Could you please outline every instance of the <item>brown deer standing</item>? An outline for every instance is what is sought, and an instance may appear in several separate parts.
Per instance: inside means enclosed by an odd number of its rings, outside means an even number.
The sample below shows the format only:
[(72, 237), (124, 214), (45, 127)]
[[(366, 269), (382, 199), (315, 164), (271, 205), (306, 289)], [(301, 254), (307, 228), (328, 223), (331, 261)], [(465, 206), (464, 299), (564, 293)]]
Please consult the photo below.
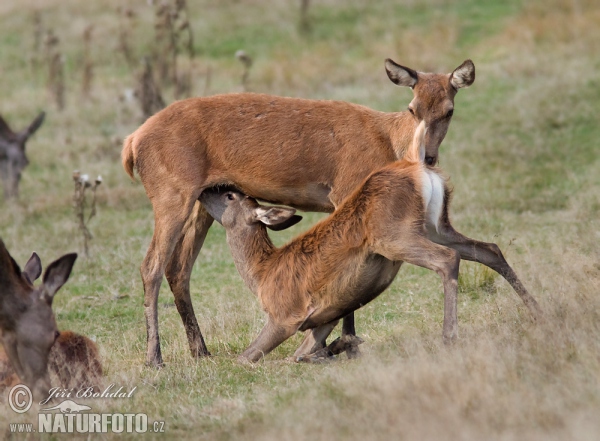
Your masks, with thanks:
[[(58, 331), (51, 306), (55, 294), (68, 279), (77, 254), (67, 254), (49, 265), (44, 275), (42, 285), (35, 289), (32, 282), (42, 274), (41, 261), (34, 252), (22, 272), (0, 238), (0, 323), (1, 339), (6, 356), (0, 356), (0, 376), (5, 387), (20, 379), (30, 388), (36, 397), (46, 397), (50, 388), (49, 371), (60, 382), (62, 387), (72, 388), (80, 385), (91, 386), (98, 385), (102, 372), (95, 343), (85, 337), (67, 331), (62, 333)], [(6, 357), (10, 362), (11, 370), (7, 368)]]
[(34, 134), (44, 121), (45, 113), (41, 112), (27, 128), (19, 132), (13, 132), (4, 119), (0, 115), (0, 178), (3, 184), (5, 199), (18, 197), (18, 188), (22, 173), (29, 162), (25, 153), (25, 144), (29, 137)]
[[(369, 302), (389, 286), (404, 261), (436, 271), (442, 277), (444, 289), (444, 312), (443, 335), (445, 341), (453, 341), (457, 335), (457, 280), (461, 255), (457, 247), (439, 245), (430, 239), (446, 236), (462, 237), (464, 242), (476, 243), (454, 230), (449, 221), (448, 212), (450, 192), (438, 169), (424, 164), (423, 136), (425, 132), (425, 122), (421, 122), (415, 134), (413, 144), (402, 160), (393, 163), (373, 173), (337, 207), (333, 214), (281, 248), (274, 248), (265, 228), (283, 229), (300, 220), (293, 209), (282, 207), (262, 207), (255, 200), (237, 191), (216, 188), (203, 191), (200, 200), (211, 216), (224, 226), (235, 264), (244, 281), (257, 296), (267, 315), (267, 323), (259, 335), (241, 356), (242, 360), (257, 361), (299, 330), (315, 329), (313, 335), (321, 344), (340, 319)], [(320, 347), (312, 347), (312, 339), (307, 339), (296, 352), (296, 356), (306, 356)], [(522, 298), (529, 306), (537, 308), (537, 302), (528, 294)], [(505, 270), (516, 276), (507, 263)], [(491, 245), (480, 243), (483, 248)]]
[[(254, 198), (306, 210), (330, 212), (371, 172), (402, 157), (409, 144), (420, 121), (425, 121), (428, 128), (425, 138), (425, 161), (430, 165), (437, 163), (438, 149), (447, 131), (453, 112), (455, 95), (459, 89), (471, 85), (475, 78), (475, 67), (469, 59), (449, 74), (421, 73), (387, 59), (385, 65), (388, 76), (396, 85), (411, 87), (414, 96), (406, 112), (385, 113), (347, 102), (310, 100), (257, 94), (234, 94), (184, 100), (174, 103), (150, 118), (125, 140), (122, 154), (123, 166), (131, 178), (136, 168), (153, 207), (155, 222), (154, 235), (141, 268), (145, 296), (144, 301), (147, 332), (147, 363), (156, 366), (162, 365), (158, 327), (157, 298), (163, 275), (167, 278), (186, 331), (192, 355), (197, 357), (209, 354), (196, 319), (190, 297), (190, 279), (191, 271), (213, 219), (198, 200), (202, 191), (213, 186), (230, 184)], [(461, 258), (478, 261), (485, 260), (500, 268), (505, 262), (501, 255), (477, 242), (464, 242), (462, 237), (451, 236), (443, 239), (460, 245)], [(354, 335), (354, 318), (352, 314), (344, 319), (343, 334)], [(527, 291), (511, 274), (501, 273), (522, 296)]]

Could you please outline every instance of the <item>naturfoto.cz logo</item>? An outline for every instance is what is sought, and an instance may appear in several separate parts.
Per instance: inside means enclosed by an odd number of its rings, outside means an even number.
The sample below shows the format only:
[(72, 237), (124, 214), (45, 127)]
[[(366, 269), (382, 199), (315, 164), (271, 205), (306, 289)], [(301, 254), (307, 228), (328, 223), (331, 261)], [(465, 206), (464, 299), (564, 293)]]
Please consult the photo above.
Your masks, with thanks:
[[(37, 429), (32, 423), (27, 424), (21, 423), (11, 423), (9, 428), (11, 433), (30, 433), (34, 432), (43, 433), (138, 433), (157, 432), (162, 433), (166, 430), (164, 421), (155, 421), (150, 423), (146, 414), (142, 413), (90, 413), (92, 407), (80, 404), (70, 399), (66, 399), (57, 404), (39, 409)], [(27, 386), (21, 384), (13, 387), (9, 393), (8, 398), (9, 404), (12, 410), (17, 413), (26, 413), (31, 407), (33, 399), (31, 391)], [(98, 394), (93, 398), (105, 398), (110, 397), (108, 393)], [(39, 405), (47, 404), (51, 399), (42, 400)], [(110, 390), (114, 385), (110, 385), (105, 392)], [(112, 398), (118, 396), (113, 393)]]

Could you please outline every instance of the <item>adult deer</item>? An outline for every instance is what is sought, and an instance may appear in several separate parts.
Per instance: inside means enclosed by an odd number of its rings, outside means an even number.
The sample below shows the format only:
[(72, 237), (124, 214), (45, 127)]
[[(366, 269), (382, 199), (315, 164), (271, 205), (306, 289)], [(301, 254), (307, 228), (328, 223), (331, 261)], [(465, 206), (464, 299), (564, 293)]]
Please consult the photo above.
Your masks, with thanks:
[[(182, 319), (193, 356), (209, 355), (195, 316), (190, 296), (189, 284), (191, 271), (213, 219), (197, 200), (204, 189), (229, 183), (251, 197), (304, 210), (331, 212), (371, 172), (402, 157), (410, 143), (418, 123), (424, 120), (428, 128), (424, 143), (426, 164), (433, 165), (437, 162), (439, 146), (445, 136), (453, 114), (455, 95), (459, 89), (471, 85), (475, 78), (475, 67), (471, 60), (467, 60), (449, 74), (422, 73), (397, 64), (388, 58), (384, 63), (389, 79), (399, 86), (411, 87), (414, 96), (406, 111), (385, 113), (347, 102), (310, 100), (257, 94), (233, 94), (183, 100), (172, 104), (150, 118), (125, 140), (122, 155), (123, 167), (132, 178), (136, 168), (153, 207), (155, 222), (154, 235), (141, 267), (145, 295), (144, 302), (147, 331), (147, 365), (162, 366), (158, 328), (157, 299), (163, 275), (167, 277), (179, 313)], [(344, 319), (343, 334), (354, 334), (354, 318), (352, 314)], [(481, 261), (476, 248), (466, 253), (464, 258)]]
[(44, 273), (42, 285), (36, 288), (31, 284), (42, 271), (38, 267), (36, 256), (32, 256), (22, 273), (0, 238), (0, 322), (1, 340), (7, 355), (16, 374), (32, 391), (36, 397), (46, 396), (49, 389), (49, 382), (47, 366), (49, 353), (59, 335), (52, 309), (52, 300), (57, 292), (68, 279), (77, 256), (76, 254), (68, 254), (51, 263)]
[[(449, 221), (448, 210), (450, 191), (438, 169), (423, 164), (424, 151), (421, 147), (426, 122), (420, 122), (412, 145), (403, 159), (374, 172), (345, 199), (331, 215), (281, 248), (275, 248), (269, 238), (266, 228), (283, 229), (300, 220), (293, 209), (282, 207), (264, 207), (238, 191), (207, 188), (199, 198), (211, 216), (225, 227), (228, 242), (238, 271), (248, 286), (257, 296), (267, 315), (267, 322), (260, 334), (241, 356), (242, 360), (257, 361), (299, 330), (314, 329), (312, 337), (305, 340), (295, 355), (305, 357), (320, 349), (338, 320), (372, 300), (391, 284), (403, 261), (436, 271), (442, 277), (444, 290), (444, 312), (443, 335), (445, 341), (453, 341), (457, 335), (457, 280), (462, 247), (452, 243), (445, 247), (431, 240), (453, 236), (470, 245), (502, 255), (496, 247), (467, 238), (454, 230)], [(537, 309), (537, 302), (527, 293), (521, 297), (528, 306)], [(503, 273), (509, 272), (518, 281), (511, 267), (504, 261)]]
[(41, 112), (28, 127), (19, 132), (12, 131), (4, 119), (0, 115), (0, 178), (3, 184), (5, 199), (18, 197), (18, 188), (22, 173), (25, 168), (29, 163), (25, 151), (25, 145), (27, 141), (37, 130), (42, 124), (45, 117), (45, 113)]

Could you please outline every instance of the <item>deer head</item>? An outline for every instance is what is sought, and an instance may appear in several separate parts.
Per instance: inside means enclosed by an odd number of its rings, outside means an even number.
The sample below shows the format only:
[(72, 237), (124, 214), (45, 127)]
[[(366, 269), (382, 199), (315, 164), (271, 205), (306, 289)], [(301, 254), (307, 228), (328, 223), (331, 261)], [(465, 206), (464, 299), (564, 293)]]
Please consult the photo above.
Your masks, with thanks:
[(447, 132), (454, 110), (454, 98), (459, 89), (470, 86), (475, 81), (475, 66), (471, 60), (466, 60), (450, 74), (439, 74), (418, 72), (398, 64), (388, 58), (385, 62), (386, 71), (391, 81), (400, 86), (410, 87), (413, 91), (413, 98), (409, 105), (408, 109), (415, 121), (415, 127), (422, 121), (426, 122), (427, 132), (425, 139), (425, 161), (429, 166), (437, 163), (439, 147)]
[(0, 238), (0, 319), (1, 341), (15, 371), (19, 377), (32, 391), (35, 397), (46, 396), (50, 387), (47, 369), (48, 357), (51, 348), (59, 334), (52, 309), (52, 302), (55, 294), (68, 279), (77, 256), (76, 254), (68, 254), (50, 264), (44, 274), (42, 284), (36, 288), (32, 283), (41, 273), (41, 261), (34, 252), (26, 265), (22, 272)]
[(259, 205), (256, 200), (232, 188), (224, 188), (214, 187), (206, 190), (202, 193), (199, 199), (211, 216), (219, 223), (225, 227), (227, 231), (234, 231), (237, 229), (246, 229), (250, 228), (254, 225), (258, 226), (262, 225), (272, 230), (277, 231), (284, 230), (298, 223), (303, 217), (294, 214), (296, 210), (288, 207), (268, 206)]
[(43, 122), (45, 117), (45, 113), (41, 112), (28, 127), (19, 132), (12, 131), (4, 119), (0, 115), (0, 178), (3, 183), (5, 198), (18, 197), (18, 186), (23, 171), (29, 162), (25, 153), (25, 145), (30, 136), (40, 127)]

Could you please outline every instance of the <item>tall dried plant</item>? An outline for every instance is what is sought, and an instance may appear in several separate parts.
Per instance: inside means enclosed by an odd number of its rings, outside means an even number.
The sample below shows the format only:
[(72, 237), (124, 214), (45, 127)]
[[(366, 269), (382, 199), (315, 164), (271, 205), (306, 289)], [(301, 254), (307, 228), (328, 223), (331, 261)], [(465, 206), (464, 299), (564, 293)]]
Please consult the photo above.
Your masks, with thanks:
[(43, 29), (41, 12), (39, 10), (35, 10), (32, 17), (33, 27), (33, 41), (31, 59), (31, 64), (33, 72), (37, 72), (39, 68), (41, 56), (43, 39)]
[(244, 50), (239, 50), (235, 52), (235, 56), (242, 64), (244, 68), (242, 73), (241, 80), (241, 84), (244, 91), (248, 91), (248, 86), (247, 86), (250, 69), (253, 63), (252, 59)]
[(161, 93), (159, 86), (155, 80), (151, 60), (146, 56), (143, 60), (144, 65), (138, 80), (138, 85), (135, 94), (138, 99), (139, 100), (144, 120), (148, 118), (158, 111), (164, 108), (166, 105)]
[[(93, 184), (89, 180), (89, 176), (85, 174), (83, 176), (77, 169), (73, 174), (74, 187), (73, 202), (76, 217), (78, 224), (78, 228), (82, 234), (83, 238), (84, 252), (87, 258), (89, 255), (89, 242), (93, 237), (88, 227), (89, 221), (97, 214), (96, 207), (96, 192), (98, 187), (102, 182), (102, 177), (98, 176)], [(86, 219), (86, 208), (87, 206), (86, 189), (90, 189), (92, 193), (92, 199), (89, 212)]]
[(84, 29), (83, 40), (84, 44), (83, 63), (83, 69), (82, 86), (81, 93), (83, 98), (89, 98), (91, 94), (92, 82), (94, 74), (93, 70), (94, 67), (91, 55), (93, 25), (89, 25)]
[(135, 26), (135, 14), (133, 10), (129, 8), (123, 8), (119, 7), (117, 10), (119, 17), (118, 44), (118, 51), (122, 54), (131, 69), (135, 64), (135, 59), (131, 48), (132, 30)]
[(59, 39), (52, 30), (48, 30), (44, 41), (46, 62), (48, 65), (48, 89), (59, 110), (63, 110), (65, 106), (65, 91), (64, 68), (64, 59), (59, 48)]
[(308, 33), (311, 29), (311, 25), (309, 20), (308, 11), (310, 4), (310, 0), (301, 0), (300, 11), (299, 29), (301, 33)]
[[(155, 16), (155, 52), (154, 57), (161, 84), (165, 86), (170, 85), (175, 85), (175, 97), (180, 98), (191, 94), (191, 71), (193, 64), (194, 53), (193, 42), (193, 35), (190, 24), (186, 0), (176, 0), (171, 4), (167, 0), (156, 5)], [(182, 73), (178, 68), (178, 56), (183, 53), (187, 54), (189, 61), (187, 71)]]

